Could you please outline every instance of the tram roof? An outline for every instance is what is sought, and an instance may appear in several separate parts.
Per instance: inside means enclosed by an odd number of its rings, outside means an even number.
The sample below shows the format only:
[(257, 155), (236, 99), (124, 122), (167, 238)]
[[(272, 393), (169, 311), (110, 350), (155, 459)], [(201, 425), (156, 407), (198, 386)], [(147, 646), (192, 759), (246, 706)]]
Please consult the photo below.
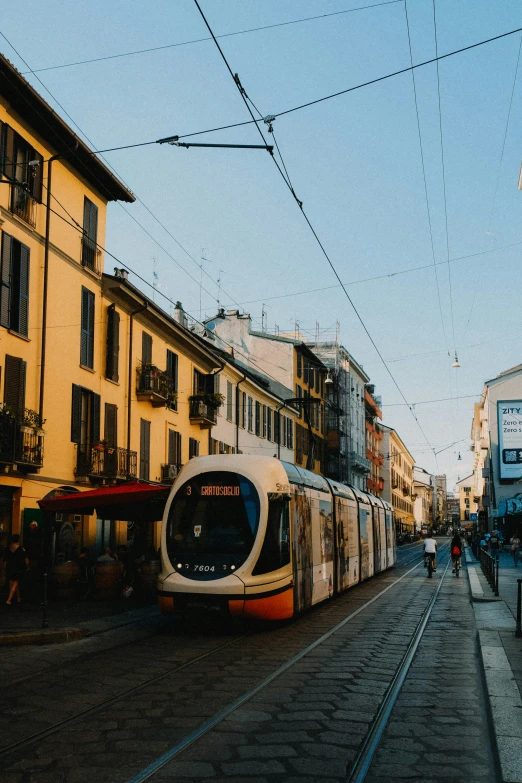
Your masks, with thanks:
[(290, 482), (306, 486), (317, 489), (321, 491), (329, 492), (329, 486), (326, 479), (304, 468), (296, 466), (295, 464), (281, 461)]

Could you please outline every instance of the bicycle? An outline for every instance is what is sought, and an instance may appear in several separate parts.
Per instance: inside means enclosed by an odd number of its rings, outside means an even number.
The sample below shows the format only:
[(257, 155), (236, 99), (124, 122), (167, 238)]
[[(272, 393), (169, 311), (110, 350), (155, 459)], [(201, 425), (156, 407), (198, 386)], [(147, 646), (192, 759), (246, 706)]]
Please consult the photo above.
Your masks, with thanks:
[(456, 578), (459, 578), (459, 574), (461, 567), (461, 557), (457, 556), (453, 561), (454, 566), (453, 571), (455, 574)]
[(434, 559), (434, 555), (431, 553), (424, 553), (425, 567), (427, 568), (428, 574), (428, 578), (432, 578), (433, 573), (434, 569), (433, 565)]

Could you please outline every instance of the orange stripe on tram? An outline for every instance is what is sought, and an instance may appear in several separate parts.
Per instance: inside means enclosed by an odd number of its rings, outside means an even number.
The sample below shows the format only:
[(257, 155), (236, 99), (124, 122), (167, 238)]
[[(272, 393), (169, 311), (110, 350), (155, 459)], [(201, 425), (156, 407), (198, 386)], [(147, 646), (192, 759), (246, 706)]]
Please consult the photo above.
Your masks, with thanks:
[(242, 615), (253, 619), (274, 620), (281, 620), (291, 618), (294, 613), (293, 588), (290, 586), (286, 591), (262, 598), (263, 597), (245, 601), (239, 600), (233, 600), (229, 601), (229, 610), (232, 615)]

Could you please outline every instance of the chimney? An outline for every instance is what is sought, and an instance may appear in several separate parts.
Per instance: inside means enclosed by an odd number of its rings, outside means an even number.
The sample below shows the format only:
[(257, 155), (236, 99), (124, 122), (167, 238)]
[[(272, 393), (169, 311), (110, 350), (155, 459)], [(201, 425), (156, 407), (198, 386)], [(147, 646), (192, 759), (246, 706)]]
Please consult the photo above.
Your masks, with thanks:
[(180, 301), (177, 301), (175, 305), (174, 314), (174, 320), (179, 324), (185, 328), (187, 328), (187, 318)]
[(114, 276), (119, 279), (124, 280), (128, 280), (128, 273), (126, 269), (122, 268), (114, 268)]

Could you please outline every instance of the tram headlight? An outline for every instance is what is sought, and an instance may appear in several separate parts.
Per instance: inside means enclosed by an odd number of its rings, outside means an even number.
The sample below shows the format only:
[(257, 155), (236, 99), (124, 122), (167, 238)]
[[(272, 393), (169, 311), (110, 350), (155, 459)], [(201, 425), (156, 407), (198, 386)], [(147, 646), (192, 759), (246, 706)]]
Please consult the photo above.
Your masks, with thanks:
[(182, 564), (180, 563), (178, 563), (177, 566), (178, 569), (181, 569), (182, 568)]
[(231, 570), (235, 570), (235, 565), (232, 565), (230, 566)]

